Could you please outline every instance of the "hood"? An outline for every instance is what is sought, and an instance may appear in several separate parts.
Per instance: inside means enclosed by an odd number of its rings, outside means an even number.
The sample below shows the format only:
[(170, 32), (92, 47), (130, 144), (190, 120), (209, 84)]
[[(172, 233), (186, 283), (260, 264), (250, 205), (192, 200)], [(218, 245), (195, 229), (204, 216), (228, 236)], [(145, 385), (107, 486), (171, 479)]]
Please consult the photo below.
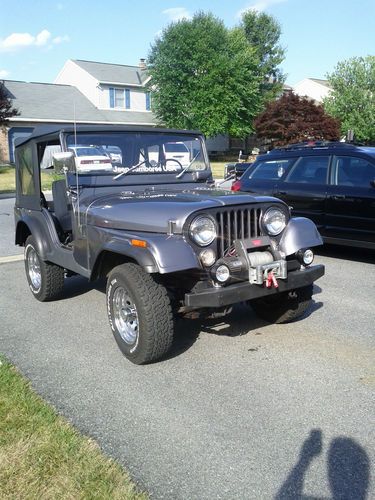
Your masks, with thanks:
[(182, 233), (182, 228), (187, 217), (196, 211), (208, 210), (224, 206), (244, 205), (270, 201), (277, 201), (273, 198), (256, 196), (235, 192), (205, 188), (178, 190), (154, 190), (150, 189), (139, 192), (128, 191), (117, 194), (109, 194), (105, 196), (97, 197), (90, 203), (86, 202), (87, 224), (102, 227), (132, 231), (168, 233), (168, 220), (175, 221), (174, 229), (176, 233)]

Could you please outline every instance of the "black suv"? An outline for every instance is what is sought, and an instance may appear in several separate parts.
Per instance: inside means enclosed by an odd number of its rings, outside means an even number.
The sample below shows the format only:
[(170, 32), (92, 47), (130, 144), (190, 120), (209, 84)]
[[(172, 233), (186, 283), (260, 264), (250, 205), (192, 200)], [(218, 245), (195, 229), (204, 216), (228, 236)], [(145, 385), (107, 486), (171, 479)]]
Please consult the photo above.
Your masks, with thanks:
[[(163, 356), (171, 345), (174, 329), (173, 315), (207, 311), (225, 314), (233, 303), (248, 301), (259, 316), (271, 322), (285, 322), (301, 317), (312, 303), (313, 282), (324, 274), (323, 265), (313, 265), (313, 248), (323, 242), (312, 221), (303, 218), (293, 219), (286, 204), (276, 198), (221, 191), (214, 188), (203, 135), (195, 132), (139, 127), (82, 127), (36, 129), (29, 138), (19, 140), (16, 149), (16, 243), (25, 247), (25, 269), (30, 291), (40, 301), (54, 300), (62, 293), (65, 278), (79, 273), (91, 280), (107, 278), (106, 300), (109, 323), (119, 347), (128, 359), (137, 364), (147, 363)], [(54, 166), (56, 179), (52, 184), (52, 200), (41, 191), (40, 168)]]
[(286, 202), (292, 209), (293, 215), (308, 217), (314, 221), (326, 243), (346, 245), (375, 249), (375, 147), (367, 147), (344, 143), (323, 143), (293, 145), (283, 148), (275, 149), (265, 155), (258, 156), (257, 161), (249, 166), (241, 178), (232, 185), (232, 190), (274, 196)]

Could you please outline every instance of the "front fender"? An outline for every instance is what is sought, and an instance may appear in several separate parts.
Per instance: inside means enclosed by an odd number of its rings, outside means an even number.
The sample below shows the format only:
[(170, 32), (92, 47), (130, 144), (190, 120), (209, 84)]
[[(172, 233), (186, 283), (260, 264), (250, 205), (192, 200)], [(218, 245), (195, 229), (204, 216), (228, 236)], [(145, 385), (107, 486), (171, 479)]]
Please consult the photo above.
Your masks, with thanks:
[[(90, 243), (89, 267), (93, 269), (98, 256), (104, 251), (111, 251), (132, 258), (148, 272), (157, 272), (163, 274), (200, 267), (198, 259), (191, 246), (187, 244), (181, 235), (154, 234), (137, 232), (133, 234), (119, 230), (113, 230), (100, 228), (89, 226), (88, 234)], [(147, 243), (145, 248), (131, 245), (131, 239), (143, 240)]]
[(280, 240), (279, 249), (287, 256), (293, 254), (299, 250), (318, 246), (323, 244), (323, 241), (314, 223), (309, 219), (302, 217), (297, 217), (290, 220)]

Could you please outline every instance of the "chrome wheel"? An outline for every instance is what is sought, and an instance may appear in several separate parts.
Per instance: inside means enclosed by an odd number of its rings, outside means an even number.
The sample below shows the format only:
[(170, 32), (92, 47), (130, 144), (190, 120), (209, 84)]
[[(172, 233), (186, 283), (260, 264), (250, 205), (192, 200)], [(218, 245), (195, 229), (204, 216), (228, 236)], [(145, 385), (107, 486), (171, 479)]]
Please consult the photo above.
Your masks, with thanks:
[(132, 345), (136, 343), (138, 336), (138, 316), (135, 304), (123, 286), (118, 286), (114, 292), (113, 297), (113, 312), (115, 325), (122, 339), (128, 344)]
[(29, 246), (27, 250), (27, 257), (26, 255), (27, 262), (27, 268), (30, 281), (34, 289), (37, 291), (41, 288), (41, 284), (42, 280), (40, 262), (37, 253), (33, 247)]

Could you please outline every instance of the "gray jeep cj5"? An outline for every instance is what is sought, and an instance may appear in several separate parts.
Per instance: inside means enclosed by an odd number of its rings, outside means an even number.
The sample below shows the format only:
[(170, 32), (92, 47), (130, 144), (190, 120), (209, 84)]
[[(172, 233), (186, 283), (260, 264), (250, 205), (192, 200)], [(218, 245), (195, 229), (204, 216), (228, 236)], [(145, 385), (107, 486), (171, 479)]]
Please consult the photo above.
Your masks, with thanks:
[[(175, 314), (187, 314), (193, 311), (226, 312), (234, 303), (247, 302), (261, 318), (271, 322), (291, 321), (303, 315), (312, 302), (313, 282), (324, 274), (324, 266), (312, 264), (314, 255), (311, 248), (323, 243), (314, 223), (305, 218), (291, 218), (289, 207), (278, 199), (219, 190), (214, 187), (203, 136), (196, 132), (140, 127), (79, 126), (60, 129), (51, 127), (36, 129), (32, 135), (16, 143), (16, 244), (24, 246), (26, 275), (31, 292), (40, 301), (53, 300), (61, 294), (65, 278), (79, 273), (91, 280), (107, 278), (106, 300), (110, 326), (121, 350), (132, 363), (141, 364), (160, 359), (170, 348), (173, 336)], [(52, 201), (47, 201), (41, 189), (40, 169), (53, 167), (55, 180), (52, 184)]]

